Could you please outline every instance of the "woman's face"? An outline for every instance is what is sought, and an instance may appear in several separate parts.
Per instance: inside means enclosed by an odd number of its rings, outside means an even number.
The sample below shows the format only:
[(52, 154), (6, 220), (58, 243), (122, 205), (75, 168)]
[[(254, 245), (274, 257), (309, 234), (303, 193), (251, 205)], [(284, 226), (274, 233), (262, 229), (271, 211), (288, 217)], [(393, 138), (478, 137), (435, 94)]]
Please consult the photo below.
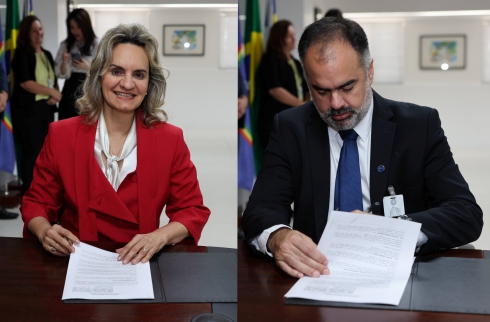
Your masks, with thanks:
[(77, 23), (74, 19), (72, 19), (69, 21), (70, 29), (70, 33), (73, 35), (77, 42), (82, 43), (84, 43), (84, 37), (82, 29), (80, 28), (79, 27)]
[(30, 31), (29, 33), (31, 45), (35, 46), (39, 46), (42, 44), (44, 35), (44, 31), (41, 22), (37, 20), (35, 20), (31, 25)]
[(295, 49), (295, 41), (296, 43), (295, 35), (295, 31), (293, 26), (292, 25), (288, 27), (288, 30), (286, 35), (284, 39), (284, 50), (288, 52), (289, 52)]
[(107, 72), (102, 75), (101, 81), (104, 100), (104, 110), (110, 109), (119, 112), (132, 114), (140, 106), (148, 90), (149, 78), (149, 61), (145, 51), (142, 47), (130, 44), (119, 44), (113, 50), (112, 61)]

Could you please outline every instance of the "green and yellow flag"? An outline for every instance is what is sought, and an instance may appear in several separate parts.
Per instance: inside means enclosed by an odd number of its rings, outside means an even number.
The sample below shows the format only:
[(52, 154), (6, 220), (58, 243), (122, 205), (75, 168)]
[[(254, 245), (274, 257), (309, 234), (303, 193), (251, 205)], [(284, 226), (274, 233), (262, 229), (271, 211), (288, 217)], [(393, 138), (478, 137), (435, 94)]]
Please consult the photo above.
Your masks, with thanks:
[(258, 131), (258, 119), (260, 98), (259, 87), (259, 77), (257, 77), (257, 71), (259, 67), (263, 52), (263, 38), (261, 30), (261, 22), (260, 15), (259, 0), (247, 0), (246, 5), (245, 43), (245, 65), (249, 83), (249, 104), (251, 111), (251, 117), (252, 137), (255, 138), (253, 146), (254, 150), (254, 157), (256, 173), (261, 168), (264, 152), (264, 148), (260, 143)]
[[(17, 46), (17, 39), (20, 20), (19, 7), (18, 0), (7, 0), (6, 11), (6, 22), (5, 45), (5, 53), (6, 73), (10, 75), (10, 65), (14, 55), (14, 52)], [(11, 81), (11, 88), (12, 90), (13, 81)]]

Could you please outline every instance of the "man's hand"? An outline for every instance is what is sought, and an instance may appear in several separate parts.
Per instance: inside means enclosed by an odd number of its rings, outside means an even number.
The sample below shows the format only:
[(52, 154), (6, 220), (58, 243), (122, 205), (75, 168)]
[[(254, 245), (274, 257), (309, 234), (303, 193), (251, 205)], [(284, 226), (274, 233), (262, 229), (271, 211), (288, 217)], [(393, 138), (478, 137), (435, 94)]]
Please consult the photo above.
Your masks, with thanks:
[(288, 274), (294, 277), (300, 278), (306, 275), (312, 277), (318, 277), (321, 275), (328, 275), (330, 272), (327, 266), (327, 258), (317, 250), (317, 245), (307, 236), (297, 231), (286, 228), (281, 228), (270, 235), (267, 244), (268, 249), (273, 253), (277, 265)]

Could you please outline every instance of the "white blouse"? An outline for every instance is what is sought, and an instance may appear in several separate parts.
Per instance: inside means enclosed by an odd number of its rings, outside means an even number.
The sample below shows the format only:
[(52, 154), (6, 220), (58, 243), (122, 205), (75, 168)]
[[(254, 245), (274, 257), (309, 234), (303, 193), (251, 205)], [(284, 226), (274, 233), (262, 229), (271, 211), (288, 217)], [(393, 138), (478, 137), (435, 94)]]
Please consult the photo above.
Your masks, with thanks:
[(109, 146), (108, 133), (103, 115), (103, 113), (101, 113), (97, 127), (94, 148), (94, 155), (102, 171), (113, 187), (116, 192), (120, 185), (128, 174), (136, 170), (137, 162), (136, 129), (135, 119), (123, 146), (121, 156), (123, 159), (121, 170), (116, 171), (116, 178), (111, 178), (113, 174), (106, 161), (105, 165), (103, 159), (104, 150), (109, 151)]
[[(64, 78), (69, 79), (72, 73), (87, 73), (87, 70), (79, 69), (72, 66), (72, 61), (71, 57), (67, 63), (66, 74), (62, 74), (60, 69), (62, 62), (62, 55), (66, 50), (66, 41), (61, 42), (61, 43), (55, 59), (55, 73), (58, 78)], [(70, 53), (74, 53), (79, 52), (82, 54), (82, 58), (90, 65), (96, 52), (99, 43), (99, 39), (95, 38), (92, 46), (90, 51), (90, 55), (84, 55), (82, 52), (83, 45), (77, 42), (75, 42), (71, 50), (70, 49)]]

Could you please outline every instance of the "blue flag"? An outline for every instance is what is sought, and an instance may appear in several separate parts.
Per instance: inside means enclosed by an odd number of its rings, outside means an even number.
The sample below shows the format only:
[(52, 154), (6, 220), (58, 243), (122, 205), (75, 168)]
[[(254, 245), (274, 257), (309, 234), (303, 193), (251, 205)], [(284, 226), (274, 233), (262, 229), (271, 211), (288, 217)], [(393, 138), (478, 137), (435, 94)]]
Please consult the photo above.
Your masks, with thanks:
[(24, 0), (23, 9), (23, 18), (24, 18), (29, 15), (34, 15), (33, 6), (32, 0)]
[[(5, 171), (10, 173), (14, 173), (15, 165), (15, 153), (13, 136), (12, 117), (11, 119), (10, 101), (7, 101), (6, 107), (0, 120), (0, 170)], [(1, 27), (1, 19), (0, 22), (0, 52), (1, 68), (0, 73), (6, 74), (5, 55), (4, 56), (5, 50), (3, 35), (3, 31)], [(8, 84), (3, 84), (7, 86), (6, 88), (2, 89), (8, 92)]]

